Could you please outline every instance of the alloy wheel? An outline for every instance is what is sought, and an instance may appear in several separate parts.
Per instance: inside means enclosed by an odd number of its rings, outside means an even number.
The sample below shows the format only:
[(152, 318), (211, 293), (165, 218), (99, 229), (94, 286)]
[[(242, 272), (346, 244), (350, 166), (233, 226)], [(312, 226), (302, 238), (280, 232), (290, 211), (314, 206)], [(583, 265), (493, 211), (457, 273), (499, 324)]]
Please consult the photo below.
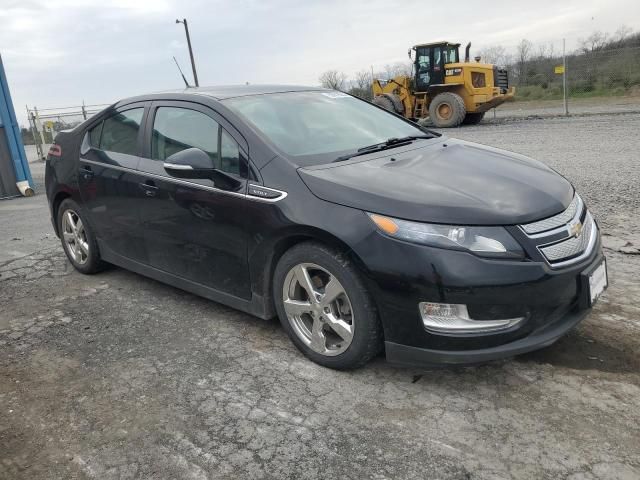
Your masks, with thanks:
[(344, 352), (350, 345), (353, 339), (355, 325), (352, 305), (344, 288), (337, 278), (324, 268), (312, 263), (303, 263), (295, 266), (286, 275), (282, 291), (284, 308), (288, 320), (297, 336), (313, 351), (326, 356), (335, 356)]
[(80, 217), (75, 211), (69, 209), (64, 212), (62, 219), (62, 235), (69, 254), (76, 263), (83, 265), (87, 262), (89, 254), (89, 245), (84, 225)]

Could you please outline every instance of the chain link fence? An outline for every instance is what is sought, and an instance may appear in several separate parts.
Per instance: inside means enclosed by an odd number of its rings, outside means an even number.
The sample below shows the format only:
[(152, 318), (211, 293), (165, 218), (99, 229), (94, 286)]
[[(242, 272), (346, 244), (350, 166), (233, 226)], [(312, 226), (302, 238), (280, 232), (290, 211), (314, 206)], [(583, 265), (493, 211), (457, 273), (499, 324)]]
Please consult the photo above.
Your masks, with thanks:
[(77, 106), (38, 109), (37, 107), (31, 108), (27, 107), (27, 114), (29, 125), (28, 131), (23, 130), (23, 140), (26, 145), (33, 144), (36, 150), (38, 158), (44, 160), (47, 154), (48, 148), (59, 131), (73, 128), (110, 104), (83, 105)]
[(538, 44), (522, 40), (519, 45), (508, 47), (490, 47), (478, 51), (482, 61), (506, 66), (509, 72), (510, 84), (516, 87), (515, 101), (499, 107), (493, 115), (502, 116), (517, 116), (538, 115), (640, 112), (640, 35), (633, 35), (624, 40), (602, 42), (598, 45), (591, 44), (584, 40), (570, 50), (565, 48), (564, 40)]

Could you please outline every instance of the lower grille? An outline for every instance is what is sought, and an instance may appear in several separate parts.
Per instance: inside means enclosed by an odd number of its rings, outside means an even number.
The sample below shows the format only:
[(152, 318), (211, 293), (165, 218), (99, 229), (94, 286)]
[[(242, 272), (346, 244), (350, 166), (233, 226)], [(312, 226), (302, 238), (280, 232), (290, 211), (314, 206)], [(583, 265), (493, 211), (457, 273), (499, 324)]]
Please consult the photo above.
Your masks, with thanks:
[(589, 212), (587, 212), (582, 229), (578, 235), (550, 245), (539, 247), (540, 251), (549, 262), (552, 265), (556, 266), (561, 263), (577, 261), (581, 257), (590, 254), (597, 235), (597, 231), (594, 220)]

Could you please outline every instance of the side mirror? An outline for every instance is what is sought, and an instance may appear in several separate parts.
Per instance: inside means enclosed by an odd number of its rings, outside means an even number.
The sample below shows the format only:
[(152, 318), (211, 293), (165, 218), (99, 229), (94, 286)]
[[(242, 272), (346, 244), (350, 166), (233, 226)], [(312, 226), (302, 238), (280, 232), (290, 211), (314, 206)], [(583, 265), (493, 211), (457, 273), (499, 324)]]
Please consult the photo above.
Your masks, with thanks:
[(239, 190), (242, 186), (242, 182), (230, 175), (215, 168), (214, 163), (207, 153), (198, 148), (189, 148), (176, 153), (167, 158), (163, 164), (165, 171), (174, 177), (188, 179), (208, 179), (212, 180), (217, 188), (233, 191)]
[(166, 159), (163, 166), (166, 171), (171, 175), (178, 178), (199, 179), (210, 178), (211, 173), (214, 169), (214, 165), (212, 160), (207, 153), (200, 149), (196, 148), (188, 148), (172, 155)]

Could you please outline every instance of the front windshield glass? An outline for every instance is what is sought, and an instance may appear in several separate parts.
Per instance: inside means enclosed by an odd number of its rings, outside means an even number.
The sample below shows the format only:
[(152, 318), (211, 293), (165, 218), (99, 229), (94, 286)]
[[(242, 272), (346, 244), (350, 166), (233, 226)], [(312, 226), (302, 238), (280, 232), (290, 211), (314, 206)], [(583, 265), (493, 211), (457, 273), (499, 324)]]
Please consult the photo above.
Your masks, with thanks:
[(279, 149), (289, 155), (299, 157), (311, 156), (310, 161), (301, 163), (320, 163), (320, 161), (329, 161), (346, 152), (353, 152), (362, 147), (386, 141), (390, 138), (425, 135), (425, 131), (370, 104), (340, 92), (334, 91), (306, 91), (248, 96), (232, 98), (224, 101), (225, 105), (240, 115)]

